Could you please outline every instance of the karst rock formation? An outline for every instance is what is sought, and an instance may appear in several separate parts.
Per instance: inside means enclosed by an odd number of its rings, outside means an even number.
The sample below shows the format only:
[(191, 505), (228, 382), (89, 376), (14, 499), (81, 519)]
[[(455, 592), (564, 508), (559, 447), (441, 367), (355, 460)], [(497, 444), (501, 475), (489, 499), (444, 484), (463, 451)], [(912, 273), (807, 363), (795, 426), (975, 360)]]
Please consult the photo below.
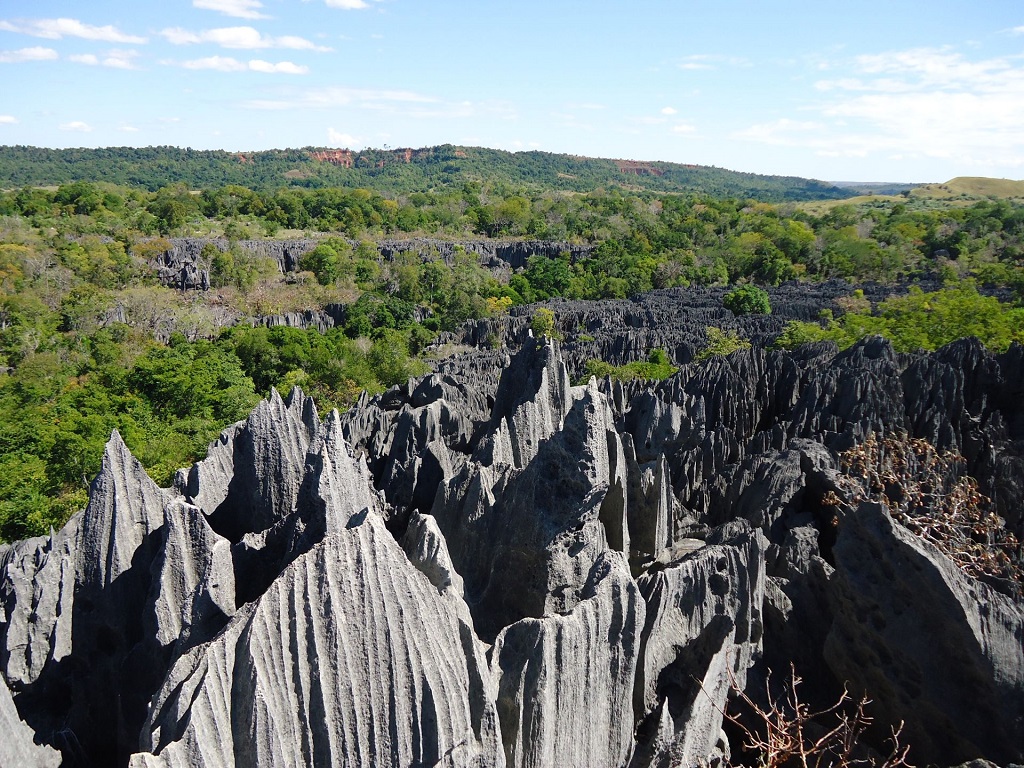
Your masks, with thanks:
[(993, 355), (969, 339), (930, 354), (897, 354), (884, 339), (868, 339), (842, 353), (827, 343), (788, 353), (755, 348), (683, 367), (663, 383), (571, 382), (573, 351), (512, 323), (503, 349), (474, 351), (442, 361), (431, 374), (322, 418), (302, 391), (273, 395), (211, 445), (206, 459), (179, 473), (172, 488), (158, 488), (114, 432), (85, 509), (59, 531), (0, 549), (0, 766), (133, 766), (701, 766), (744, 761), (741, 739), (724, 715), (740, 690), (755, 698), (796, 669), (808, 701), (830, 703), (845, 688), (874, 699), (866, 745), (882, 752), (890, 724), (900, 723), (914, 763), (949, 766), (982, 758), (1003, 766), (1024, 761), (1024, 604), (1016, 587), (966, 573), (940, 548), (909, 530), (885, 501), (856, 494), (838, 456), (878, 435), (902, 435), (963, 456), (963, 467), (1018, 538), (1024, 526), (1024, 349)]

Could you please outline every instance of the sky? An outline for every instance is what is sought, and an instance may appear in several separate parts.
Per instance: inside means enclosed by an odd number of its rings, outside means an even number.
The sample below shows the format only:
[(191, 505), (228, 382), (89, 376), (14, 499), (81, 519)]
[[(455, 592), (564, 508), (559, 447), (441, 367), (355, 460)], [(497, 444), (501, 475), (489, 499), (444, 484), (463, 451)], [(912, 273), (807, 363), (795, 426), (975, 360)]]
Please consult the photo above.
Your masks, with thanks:
[(398, 148), (450, 144), (640, 160), (659, 160), (837, 181), (940, 182), (960, 175), (1024, 179), (1024, 2), (1008, 0), (863, 3), (793, 0), (279, 0), (92, 0), (88, 3), (51, 0), (0, 0), (0, 143), (50, 147), (173, 146), (238, 151), (299, 147)]

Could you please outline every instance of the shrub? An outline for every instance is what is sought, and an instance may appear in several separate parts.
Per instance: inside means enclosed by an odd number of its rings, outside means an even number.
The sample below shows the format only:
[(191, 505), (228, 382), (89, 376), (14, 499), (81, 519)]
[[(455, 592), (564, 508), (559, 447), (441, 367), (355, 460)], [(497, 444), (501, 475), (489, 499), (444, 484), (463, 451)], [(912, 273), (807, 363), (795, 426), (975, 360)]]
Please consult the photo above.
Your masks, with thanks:
[(723, 299), (723, 305), (737, 315), (754, 314), (771, 314), (771, 308), (769, 296), (763, 289), (751, 284), (747, 284), (738, 287), (728, 293)]
[(543, 307), (539, 307), (534, 313), (531, 319), (531, 330), (536, 338), (546, 338), (561, 339), (561, 334), (556, 330), (555, 323), (555, 316), (553, 310)]
[(734, 330), (725, 330), (717, 327), (709, 326), (706, 330), (708, 345), (696, 355), (695, 361), (700, 362), (708, 359), (713, 356), (724, 356), (736, 351), (751, 348), (751, 342), (747, 339), (739, 336), (738, 332)]

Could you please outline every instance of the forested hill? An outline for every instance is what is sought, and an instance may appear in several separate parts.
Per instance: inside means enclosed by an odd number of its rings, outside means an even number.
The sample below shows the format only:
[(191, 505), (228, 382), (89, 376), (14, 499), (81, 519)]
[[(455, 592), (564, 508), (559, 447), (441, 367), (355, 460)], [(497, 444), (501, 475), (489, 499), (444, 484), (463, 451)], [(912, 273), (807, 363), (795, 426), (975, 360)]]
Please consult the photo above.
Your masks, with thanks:
[(848, 198), (853, 193), (825, 182), (796, 177), (766, 176), (704, 166), (591, 158), (533, 151), (517, 153), (481, 148), (446, 145), (422, 149), (368, 150), (360, 152), (311, 148), (239, 153), (194, 150), (171, 147), (75, 149), (51, 149), (21, 146), (0, 146), (0, 188), (54, 185), (83, 180), (139, 187), (152, 191), (173, 183), (183, 182), (196, 189), (235, 184), (262, 191), (289, 186), (320, 188), (335, 186), (367, 188), (394, 194), (462, 186), (469, 181), (581, 192), (612, 186), (661, 192), (697, 192), (718, 197), (750, 198), (770, 202)]

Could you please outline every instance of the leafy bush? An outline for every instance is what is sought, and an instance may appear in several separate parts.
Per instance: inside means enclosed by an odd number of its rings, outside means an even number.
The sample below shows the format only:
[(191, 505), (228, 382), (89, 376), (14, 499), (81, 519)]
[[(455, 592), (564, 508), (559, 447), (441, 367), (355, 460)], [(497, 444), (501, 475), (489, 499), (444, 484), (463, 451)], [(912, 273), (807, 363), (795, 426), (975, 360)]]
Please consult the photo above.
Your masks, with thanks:
[(792, 320), (774, 344), (780, 348), (793, 348), (801, 343), (826, 340), (835, 341), (842, 350), (868, 335), (880, 335), (889, 339), (897, 351), (907, 352), (919, 349), (931, 351), (960, 338), (975, 336), (988, 348), (997, 352), (1005, 351), (1013, 342), (1024, 343), (1024, 309), (1003, 303), (993, 297), (980, 295), (970, 283), (957, 287), (926, 293), (913, 286), (907, 296), (893, 297), (879, 304), (874, 314), (851, 312), (825, 327), (812, 323)]
[(741, 349), (747, 349), (751, 347), (751, 342), (747, 339), (739, 336), (736, 330), (726, 330), (716, 327), (710, 326), (706, 328), (707, 346), (696, 355), (695, 361), (700, 362), (715, 356), (725, 356)]
[(763, 289), (751, 284), (746, 284), (738, 287), (726, 294), (723, 300), (723, 305), (737, 315), (754, 314), (771, 314), (771, 308), (769, 296)]
[(620, 381), (627, 381), (639, 379), (648, 380), (662, 380), (670, 377), (678, 371), (664, 350), (656, 348), (650, 351), (647, 361), (636, 361), (620, 366), (615, 366), (603, 361), (595, 359), (588, 360), (585, 366), (585, 374), (578, 383), (583, 383), (592, 376), (599, 379), (607, 377)]
[(531, 319), (531, 330), (536, 338), (548, 338), (561, 339), (561, 334), (556, 330), (555, 321), (555, 315), (553, 310), (544, 307), (540, 307), (534, 313)]

